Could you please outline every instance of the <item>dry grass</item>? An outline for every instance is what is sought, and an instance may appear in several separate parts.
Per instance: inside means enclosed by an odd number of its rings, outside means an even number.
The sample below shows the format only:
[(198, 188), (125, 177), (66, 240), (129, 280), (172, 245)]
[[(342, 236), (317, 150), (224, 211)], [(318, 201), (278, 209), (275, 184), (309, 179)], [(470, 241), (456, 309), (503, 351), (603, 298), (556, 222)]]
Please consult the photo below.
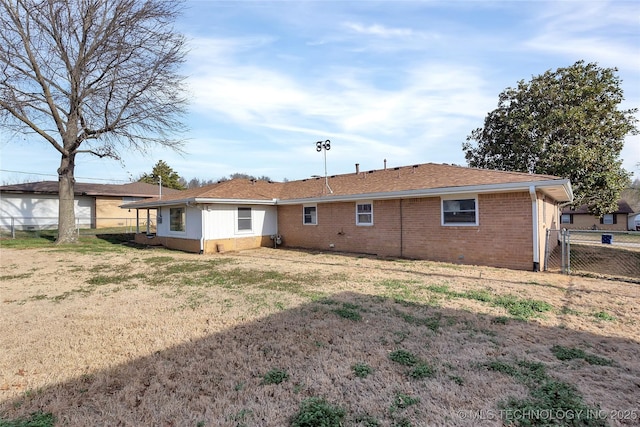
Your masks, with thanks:
[[(289, 426), (305, 399), (317, 396), (345, 410), (345, 425), (502, 425), (498, 411), (510, 398), (530, 399), (534, 386), (500, 367), (541, 363), (547, 379), (574, 386), (584, 405), (622, 416), (628, 411), (630, 420), (606, 420), (609, 425), (637, 425), (640, 414), (640, 369), (638, 358), (640, 339), (640, 295), (638, 284), (418, 261), (384, 260), (366, 257), (266, 249), (214, 256), (200, 256), (162, 250), (143, 250), (121, 247), (97, 252), (53, 249), (1, 249), (0, 292), (0, 419), (15, 419), (39, 411), (54, 414), (59, 425), (248, 426)], [(500, 296), (519, 302), (535, 300), (550, 305), (550, 311), (516, 315), (498, 302)], [(398, 363), (389, 356), (399, 349), (417, 358), (411, 366)], [(597, 356), (610, 363), (593, 364), (573, 354)], [(566, 349), (569, 356), (562, 360), (555, 354)]]

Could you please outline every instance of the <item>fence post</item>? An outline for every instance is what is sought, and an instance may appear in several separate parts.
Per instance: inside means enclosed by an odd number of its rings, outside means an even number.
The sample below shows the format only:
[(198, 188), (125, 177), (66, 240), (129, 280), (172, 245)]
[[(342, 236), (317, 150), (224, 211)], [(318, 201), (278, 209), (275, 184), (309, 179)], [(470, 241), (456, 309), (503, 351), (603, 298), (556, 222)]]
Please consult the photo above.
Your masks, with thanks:
[(11, 217), (11, 229), (12, 239), (15, 239), (15, 218), (13, 217)]
[(570, 275), (571, 273), (571, 245), (570, 230), (567, 230), (567, 251), (566, 249), (567, 255), (567, 274)]
[(566, 264), (565, 245), (566, 241), (565, 236), (566, 230), (564, 227), (561, 231), (561, 273), (564, 274), (566, 273)]

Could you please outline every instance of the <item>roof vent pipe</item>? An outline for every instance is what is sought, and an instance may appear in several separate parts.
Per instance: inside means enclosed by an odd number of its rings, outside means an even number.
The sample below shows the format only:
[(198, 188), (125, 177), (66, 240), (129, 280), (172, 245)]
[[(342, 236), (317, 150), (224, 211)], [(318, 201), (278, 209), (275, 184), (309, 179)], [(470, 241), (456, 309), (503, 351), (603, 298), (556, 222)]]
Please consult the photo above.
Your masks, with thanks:
[(356, 173), (357, 175), (360, 171), (360, 167), (359, 163), (356, 163), (355, 166)]
[(384, 162), (384, 170), (388, 169), (387, 168), (387, 160), (385, 157)]

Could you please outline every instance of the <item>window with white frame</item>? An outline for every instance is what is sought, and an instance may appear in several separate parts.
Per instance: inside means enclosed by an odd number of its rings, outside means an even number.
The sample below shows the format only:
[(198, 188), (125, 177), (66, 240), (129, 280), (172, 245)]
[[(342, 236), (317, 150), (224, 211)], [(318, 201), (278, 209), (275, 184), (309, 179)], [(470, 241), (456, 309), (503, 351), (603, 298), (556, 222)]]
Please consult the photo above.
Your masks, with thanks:
[(252, 231), (252, 209), (248, 207), (237, 207), (237, 227), (238, 231)]
[(477, 206), (477, 197), (471, 198), (442, 199), (442, 225), (478, 225)]
[(356, 205), (356, 225), (373, 225), (373, 206), (372, 202), (357, 202)]
[(184, 232), (186, 229), (186, 211), (184, 207), (179, 207), (175, 208), (170, 208), (170, 231), (177, 232)]
[(308, 225), (317, 225), (317, 206), (315, 205), (306, 205), (308, 206), (303, 206), (303, 224)]

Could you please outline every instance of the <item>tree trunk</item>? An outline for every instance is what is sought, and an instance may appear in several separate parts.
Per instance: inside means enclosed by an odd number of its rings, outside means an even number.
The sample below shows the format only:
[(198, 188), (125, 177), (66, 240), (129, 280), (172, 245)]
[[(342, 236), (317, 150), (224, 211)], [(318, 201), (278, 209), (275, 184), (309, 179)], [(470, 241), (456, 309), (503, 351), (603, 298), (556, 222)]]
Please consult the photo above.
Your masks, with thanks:
[(58, 233), (57, 244), (68, 243), (76, 243), (78, 238), (76, 228), (74, 188), (75, 180), (74, 176), (75, 158), (75, 153), (68, 156), (62, 155), (60, 166), (58, 170), (59, 180), (59, 206)]

